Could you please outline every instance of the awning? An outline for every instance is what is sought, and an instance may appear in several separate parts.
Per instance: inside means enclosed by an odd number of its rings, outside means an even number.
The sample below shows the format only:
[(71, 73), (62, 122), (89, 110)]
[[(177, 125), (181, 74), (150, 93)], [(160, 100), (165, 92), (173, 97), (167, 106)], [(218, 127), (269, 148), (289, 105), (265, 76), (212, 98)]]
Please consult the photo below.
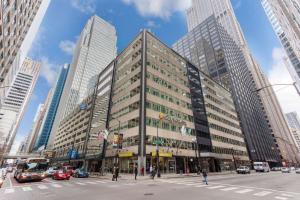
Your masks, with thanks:
[[(169, 158), (173, 157), (172, 153), (160, 151), (159, 153), (159, 157), (169, 157)], [(156, 157), (156, 151), (152, 151), (151, 154), (153, 157)]]
[(125, 157), (132, 157), (133, 156), (133, 152), (119, 152), (118, 155), (120, 158)]

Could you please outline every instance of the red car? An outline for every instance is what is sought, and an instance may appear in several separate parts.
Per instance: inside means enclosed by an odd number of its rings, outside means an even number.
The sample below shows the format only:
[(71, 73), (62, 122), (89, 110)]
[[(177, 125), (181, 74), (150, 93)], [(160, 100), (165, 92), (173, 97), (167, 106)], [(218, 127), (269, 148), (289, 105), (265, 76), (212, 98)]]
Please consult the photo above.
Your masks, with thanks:
[(53, 174), (52, 179), (57, 180), (69, 180), (71, 175), (66, 171), (62, 170), (58, 170)]

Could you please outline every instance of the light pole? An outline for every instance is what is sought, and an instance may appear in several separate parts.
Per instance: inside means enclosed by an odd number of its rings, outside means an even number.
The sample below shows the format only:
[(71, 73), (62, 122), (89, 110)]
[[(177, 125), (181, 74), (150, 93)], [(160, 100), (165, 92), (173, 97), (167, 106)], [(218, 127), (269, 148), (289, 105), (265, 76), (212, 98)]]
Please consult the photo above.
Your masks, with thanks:
[(235, 170), (237, 169), (236, 160), (234, 154), (234, 147), (231, 148), (232, 152), (231, 150), (232, 154), (232, 156), (234, 164)]
[(193, 140), (193, 141), (195, 145), (195, 150), (196, 162), (197, 166), (196, 164), (197, 172), (198, 174), (200, 167), (199, 169), (199, 165), (198, 152), (197, 154), (198, 150), (197, 138), (196, 136)]
[(158, 143), (159, 139), (158, 130), (160, 122), (165, 118), (164, 114), (163, 113), (159, 113), (159, 120), (157, 124), (157, 132), (156, 147), (156, 157), (157, 157), (156, 161), (157, 177), (160, 178), (161, 176), (160, 172), (159, 159), (159, 148)]
[(299, 96), (300, 94), (300, 92), (297, 86), (296, 87), (296, 82), (288, 84), (277, 84), (267, 85), (260, 88), (255, 91), (258, 92), (266, 88), (276, 86), (294, 86), (294, 87), (296, 90)]

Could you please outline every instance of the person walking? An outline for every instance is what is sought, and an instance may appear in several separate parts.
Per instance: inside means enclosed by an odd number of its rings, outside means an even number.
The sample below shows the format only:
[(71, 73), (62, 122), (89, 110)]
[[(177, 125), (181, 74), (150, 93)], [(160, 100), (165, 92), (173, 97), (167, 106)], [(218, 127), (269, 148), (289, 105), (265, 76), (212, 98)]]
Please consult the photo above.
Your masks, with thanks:
[(152, 177), (153, 181), (156, 174), (156, 170), (154, 166), (152, 169), (151, 175), (151, 179)]
[(114, 166), (112, 170), (112, 176), (113, 174), (112, 179), (113, 182), (115, 180), (116, 170), (116, 166)]
[(202, 174), (204, 179), (203, 182), (205, 182), (206, 185), (208, 185), (207, 175), (208, 177), (208, 175), (206, 171), (207, 170), (203, 170)]
[(115, 171), (115, 180), (117, 181), (119, 173), (119, 169), (118, 166), (116, 166)]
[(138, 167), (136, 163), (134, 170), (135, 178), (136, 181), (137, 179), (138, 171)]

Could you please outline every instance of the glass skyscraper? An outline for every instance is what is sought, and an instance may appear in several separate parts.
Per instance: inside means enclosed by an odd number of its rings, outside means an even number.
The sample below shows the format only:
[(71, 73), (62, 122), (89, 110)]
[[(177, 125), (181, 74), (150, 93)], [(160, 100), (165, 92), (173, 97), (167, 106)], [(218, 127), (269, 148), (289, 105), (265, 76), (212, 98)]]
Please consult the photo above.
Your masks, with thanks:
[(60, 74), (56, 83), (55, 90), (53, 91), (53, 95), (51, 101), (44, 119), (39, 137), (35, 145), (34, 149), (36, 150), (42, 146), (46, 146), (51, 132), (52, 127), (57, 111), (57, 110), (61, 97), (69, 70), (69, 65), (66, 64), (61, 70)]

